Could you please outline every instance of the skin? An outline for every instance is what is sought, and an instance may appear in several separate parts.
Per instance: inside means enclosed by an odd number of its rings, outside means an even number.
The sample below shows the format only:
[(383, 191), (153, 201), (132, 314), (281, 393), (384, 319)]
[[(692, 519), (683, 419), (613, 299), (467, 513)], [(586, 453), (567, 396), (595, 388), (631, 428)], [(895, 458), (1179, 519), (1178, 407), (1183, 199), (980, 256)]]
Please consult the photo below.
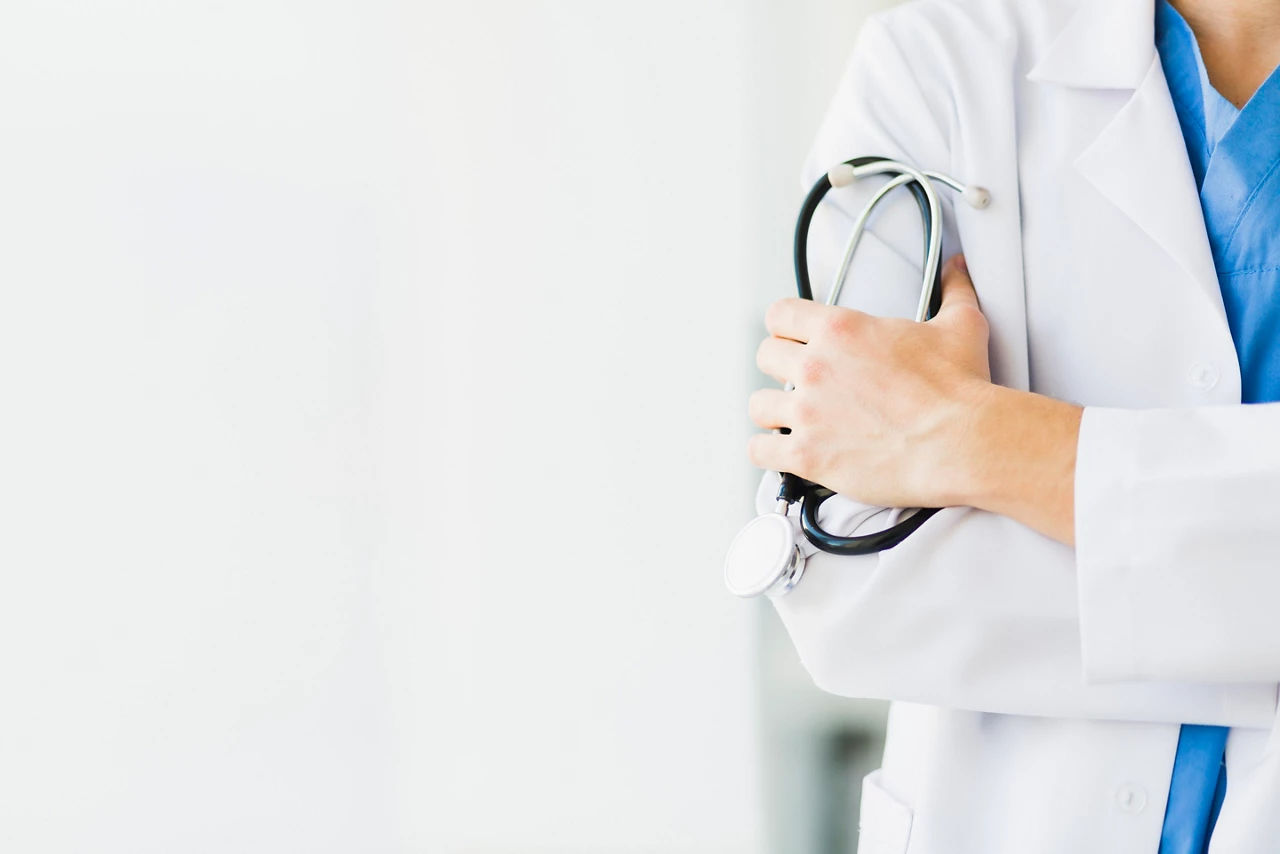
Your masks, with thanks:
[(1238, 107), (1243, 106), (1280, 61), (1280, 3), (1275, 0), (1171, 0), (1172, 4), (1188, 23), (1195, 34), (1210, 82), (1225, 97)]
[[(1066, 545), (1074, 545), (1074, 485), (1077, 444), (1083, 409), (1075, 404), (991, 384), (987, 352), (989, 329), (961, 255), (944, 267), (942, 308), (932, 320), (921, 324), (788, 298), (771, 305), (765, 319), (770, 336), (761, 344), (756, 358), (760, 369), (795, 390), (757, 390), (748, 401), (751, 418), (762, 428), (790, 427), (790, 434), (764, 433), (751, 437), (748, 452), (753, 463), (768, 470), (789, 471), (871, 505), (914, 507), (970, 506), (1008, 516)], [(1276, 0), (1172, 0), (1197, 37), (1211, 84), (1240, 107), (1280, 63), (1280, 2)]]
[(753, 463), (767, 469), (791, 472), (866, 503), (888, 506), (972, 506), (1007, 515), (1067, 544), (1073, 542), (1073, 487), (1076, 441), (1082, 408), (1043, 396), (992, 385), (987, 357), (988, 326), (959, 255), (943, 268), (941, 309), (933, 319), (923, 324), (795, 299), (783, 299), (770, 306), (765, 321), (771, 336), (760, 344), (756, 363), (769, 376), (795, 385), (795, 390), (765, 389), (753, 393), (748, 404), (752, 419), (763, 428), (789, 427), (791, 434), (763, 433), (751, 437), (748, 452)]

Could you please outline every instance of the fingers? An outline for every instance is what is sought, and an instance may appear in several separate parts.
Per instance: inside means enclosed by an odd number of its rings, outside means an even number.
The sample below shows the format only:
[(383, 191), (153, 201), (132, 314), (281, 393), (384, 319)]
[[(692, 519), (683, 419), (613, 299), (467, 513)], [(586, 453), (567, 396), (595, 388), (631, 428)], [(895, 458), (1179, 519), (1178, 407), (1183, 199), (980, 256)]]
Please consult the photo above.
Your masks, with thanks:
[(793, 426), (795, 422), (793, 415), (794, 405), (794, 395), (780, 389), (762, 389), (755, 392), (749, 397), (748, 406), (749, 415), (754, 423), (763, 428), (769, 430)]
[(789, 339), (773, 337), (764, 340), (758, 348), (756, 361), (759, 369), (781, 383), (793, 382), (798, 378), (805, 352), (805, 345)]
[(766, 313), (765, 324), (771, 335), (803, 343), (812, 340), (821, 330), (824, 316), (831, 308), (811, 301), (795, 298), (785, 298), (770, 305)]
[(748, 443), (748, 456), (753, 465), (763, 469), (774, 471), (791, 471), (794, 467), (792, 463), (794, 441), (791, 436), (775, 433), (759, 433), (751, 436)]
[(980, 307), (975, 288), (969, 275), (963, 255), (958, 254), (949, 259), (942, 270), (942, 306), (939, 311), (939, 316), (948, 306), (961, 305), (968, 305), (976, 308)]

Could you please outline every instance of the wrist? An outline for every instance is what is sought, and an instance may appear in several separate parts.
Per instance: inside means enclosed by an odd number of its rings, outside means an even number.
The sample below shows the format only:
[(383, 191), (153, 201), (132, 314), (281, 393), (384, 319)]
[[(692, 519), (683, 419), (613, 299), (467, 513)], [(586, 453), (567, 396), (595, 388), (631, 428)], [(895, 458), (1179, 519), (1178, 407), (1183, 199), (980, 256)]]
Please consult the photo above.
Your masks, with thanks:
[(1020, 417), (1019, 410), (1027, 404), (1016, 391), (991, 384), (985, 395), (977, 399), (970, 420), (970, 425), (959, 448), (959, 473), (961, 477), (956, 496), (960, 505), (988, 509), (1007, 501), (1009, 467), (1003, 456), (1009, 453), (1015, 427)]
[(1065, 543), (1073, 539), (1075, 461), (1082, 407), (1041, 395), (993, 385), (978, 401), (958, 455), (962, 480), (955, 496), (960, 504), (1006, 515)]

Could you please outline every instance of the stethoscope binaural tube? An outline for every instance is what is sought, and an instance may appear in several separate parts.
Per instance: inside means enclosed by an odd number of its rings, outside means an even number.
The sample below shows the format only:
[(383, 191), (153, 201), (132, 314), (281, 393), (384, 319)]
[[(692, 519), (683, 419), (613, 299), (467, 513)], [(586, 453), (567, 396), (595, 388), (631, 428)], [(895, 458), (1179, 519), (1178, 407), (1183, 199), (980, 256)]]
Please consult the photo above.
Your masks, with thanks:
[[(740, 596), (781, 596), (793, 588), (803, 574), (804, 559), (787, 514), (791, 505), (800, 503), (800, 527), (805, 537), (818, 549), (835, 555), (865, 555), (887, 550), (901, 543), (937, 512), (938, 508), (924, 508), (884, 530), (862, 536), (840, 537), (824, 530), (818, 520), (818, 510), (835, 492), (790, 473), (782, 473), (775, 512), (754, 518), (733, 541), (725, 562), (725, 579), (730, 591)], [(793, 249), (797, 288), (800, 298), (813, 300), (806, 246), (813, 217), (825, 195), (834, 187), (844, 187), (861, 177), (885, 173), (894, 176), (873, 195), (856, 220), (828, 295), (827, 304), (836, 305), (855, 251), (874, 209), (895, 189), (906, 186), (919, 206), (924, 235), (921, 289), (915, 319), (922, 322), (933, 316), (940, 306), (941, 224), (941, 207), (933, 182), (939, 182), (960, 193), (965, 201), (974, 208), (986, 208), (991, 198), (984, 188), (964, 185), (947, 175), (917, 169), (897, 161), (878, 157), (859, 157), (848, 160), (821, 176), (806, 196), (798, 216)]]

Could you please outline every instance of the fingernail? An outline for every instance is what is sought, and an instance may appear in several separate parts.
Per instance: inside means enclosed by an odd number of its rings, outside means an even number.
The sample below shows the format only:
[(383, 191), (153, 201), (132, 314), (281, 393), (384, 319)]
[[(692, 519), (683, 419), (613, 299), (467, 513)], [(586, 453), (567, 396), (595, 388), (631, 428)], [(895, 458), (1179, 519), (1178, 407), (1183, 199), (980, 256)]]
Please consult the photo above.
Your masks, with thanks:
[(967, 264), (963, 254), (957, 254), (954, 258), (954, 264), (956, 269), (967, 275), (968, 271)]

